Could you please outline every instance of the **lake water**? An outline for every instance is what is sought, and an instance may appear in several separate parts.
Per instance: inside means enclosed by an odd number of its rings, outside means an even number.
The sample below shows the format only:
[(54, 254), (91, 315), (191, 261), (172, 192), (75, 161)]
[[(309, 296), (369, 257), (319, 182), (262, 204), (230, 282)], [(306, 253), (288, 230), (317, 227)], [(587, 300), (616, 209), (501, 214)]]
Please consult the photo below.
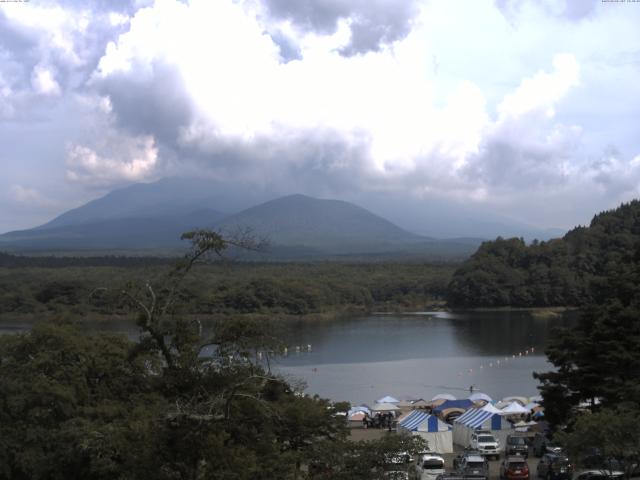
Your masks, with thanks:
[[(307, 392), (336, 400), (347, 400), (353, 403), (370, 403), (385, 395), (399, 396), (410, 395), (428, 399), (439, 393), (450, 393), (459, 398), (466, 398), (473, 384), (474, 391), (488, 393), (494, 400), (514, 395), (523, 396), (537, 396), (537, 381), (532, 378), (533, 371), (547, 371), (552, 368), (544, 355), (544, 349), (554, 327), (573, 325), (575, 315), (568, 314), (554, 318), (538, 318), (527, 312), (482, 312), (452, 313), (438, 312), (410, 315), (376, 315), (316, 324), (300, 324), (293, 326), (288, 357), (278, 360), (278, 369), (293, 380), (302, 378), (308, 385)], [(296, 346), (301, 346), (300, 353), (296, 353)], [(310, 344), (311, 352), (305, 351)]]
[[(428, 399), (439, 393), (450, 393), (459, 398), (466, 398), (472, 385), (475, 392), (484, 392), (497, 399), (512, 395), (525, 396), (537, 395), (537, 383), (532, 376), (533, 371), (546, 371), (550, 369), (543, 351), (554, 326), (572, 326), (576, 315), (568, 314), (554, 318), (540, 318), (523, 311), (509, 312), (489, 312), (431, 313), (396, 315), (377, 315), (323, 322), (291, 322), (287, 330), (288, 355), (277, 359), (274, 368), (294, 382), (304, 381), (307, 385), (307, 392), (338, 401), (345, 400), (355, 403), (372, 403), (377, 398), (387, 395), (397, 396), (410, 395)], [(138, 336), (137, 326), (129, 322), (100, 323), (98, 330), (126, 333), (131, 339)], [(0, 323), (0, 334), (28, 330), (32, 325)]]

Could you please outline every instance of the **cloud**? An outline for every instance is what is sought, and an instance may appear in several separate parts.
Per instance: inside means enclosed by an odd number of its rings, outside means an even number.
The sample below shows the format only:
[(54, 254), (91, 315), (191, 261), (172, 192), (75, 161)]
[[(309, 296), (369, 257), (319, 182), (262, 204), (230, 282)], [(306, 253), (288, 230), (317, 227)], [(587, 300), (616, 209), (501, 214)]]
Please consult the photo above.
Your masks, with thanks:
[(337, 32), (341, 21), (347, 23), (350, 33), (350, 42), (338, 50), (346, 57), (371, 51), (379, 51), (383, 46), (405, 38), (411, 30), (412, 22), (419, 10), (417, 0), (337, 0), (322, 1), (312, 0), (266, 0), (264, 3), (267, 13), (272, 19), (289, 22), (295, 27), (304, 32), (311, 32), (323, 35), (331, 35)]
[(35, 92), (39, 94), (57, 96), (61, 94), (61, 90), (53, 72), (52, 69), (39, 64), (35, 66), (32, 73), (31, 82), (32, 86)]
[(36, 189), (17, 184), (14, 184), (9, 186), (6, 196), (9, 201), (16, 207), (32, 209), (40, 209), (51, 210), (59, 207), (59, 203), (37, 190)]
[(511, 21), (519, 21), (527, 17), (522, 14), (527, 8), (535, 8), (539, 9), (546, 15), (564, 20), (573, 21), (580, 21), (592, 16), (601, 0), (530, 0), (495, 0), (495, 3), (499, 10)]
[(112, 133), (110, 138), (104, 141), (97, 149), (83, 145), (73, 144), (69, 146), (66, 158), (67, 172), (67, 178), (73, 182), (80, 182), (86, 185), (102, 188), (125, 182), (135, 182), (155, 179), (155, 170), (158, 165), (158, 151), (153, 138), (149, 136), (135, 137), (117, 136)]

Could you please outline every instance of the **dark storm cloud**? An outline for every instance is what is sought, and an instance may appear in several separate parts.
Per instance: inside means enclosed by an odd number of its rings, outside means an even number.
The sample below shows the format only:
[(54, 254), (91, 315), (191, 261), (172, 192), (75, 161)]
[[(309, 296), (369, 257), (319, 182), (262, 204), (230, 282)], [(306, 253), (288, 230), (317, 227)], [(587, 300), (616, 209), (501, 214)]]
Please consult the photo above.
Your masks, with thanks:
[(134, 134), (153, 134), (160, 142), (175, 145), (180, 128), (189, 125), (193, 116), (193, 108), (191, 98), (185, 87), (183, 80), (176, 68), (156, 60), (133, 74), (129, 73), (114, 73), (105, 78), (95, 80), (93, 84), (101, 94), (109, 97), (115, 117), (119, 126)]
[(384, 45), (403, 38), (410, 32), (412, 20), (418, 12), (417, 0), (367, 0), (265, 0), (265, 5), (273, 18), (288, 20), (301, 29), (322, 34), (331, 34), (336, 32), (339, 19), (350, 20), (350, 25), (352, 38), (350, 44), (340, 50), (341, 55), (348, 56), (365, 53), (369, 51), (377, 51)]
[(480, 182), (490, 188), (495, 187), (523, 188), (544, 187), (562, 184), (567, 180), (562, 169), (562, 163), (567, 160), (557, 148), (547, 148), (543, 145), (525, 146), (512, 142), (507, 139), (496, 138), (490, 140), (483, 146), (478, 154), (470, 158), (468, 164), (463, 173), (470, 182)]

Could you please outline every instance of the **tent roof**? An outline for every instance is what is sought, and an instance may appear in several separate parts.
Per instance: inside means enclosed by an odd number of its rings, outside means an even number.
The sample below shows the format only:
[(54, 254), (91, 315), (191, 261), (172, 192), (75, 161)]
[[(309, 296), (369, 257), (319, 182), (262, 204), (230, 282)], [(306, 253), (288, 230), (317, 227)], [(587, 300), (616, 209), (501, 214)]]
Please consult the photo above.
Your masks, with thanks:
[(484, 393), (478, 392), (473, 394), (468, 397), (469, 399), (470, 400), (474, 402), (481, 401), (491, 402), (492, 398), (488, 395)]
[(501, 415), (502, 413), (502, 411), (491, 404), (487, 404), (481, 408), (483, 410), (494, 414), (498, 414)]
[(399, 409), (396, 405), (389, 403), (376, 403), (372, 408), (371, 410), (376, 412), (383, 411), (398, 411)]
[(435, 416), (418, 410), (414, 410), (399, 421), (398, 425), (410, 431), (421, 431), (432, 432), (447, 431), (451, 428)]
[(351, 407), (348, 412), (348, 416), (358, 412), (363, 412), (369, 414), (371, 413), (371, 409), (366, 406), (363, 405), (359, 406)]
[(530, 413), (530, 411), (520, 404), (518, 402), (514, 401), (502, 409), (502, 413), (505, 414), (521, 414)]
[(433, 413), (438, 413), (446, 409), (453, 408), (458, 408), (466, 410), (473, 406), (473, 402), (468, 399), (463, 399), (459, 400), (448, 400), (433, 409)]
[(454, 420), (454, 423), (460, 423), (466, 426), (473, 428), (477, 428), (481, 426), (484, 422), (495, 414), (489, 412), (482, 409), (470, 409), (462, 415)]
[(529, 399), (527, 397), (517, 396), (509, 396), (511, 397), (506, 397), (501, 400), (503, 402), (508, 403), (517, 402), (523, 406), (529, 403)]
[(380, 404), (385, 403), (390, 403), (395, 404), (399, 403), (399, 400), (391, 396), (388, 396), (388, 395), (376, 400), (376, 403)]
[(438, 400), (456, 400), (456, 397), (450, 394), (446, 393), (443, 393), (435, 395), (431, 400), (433, 401)]

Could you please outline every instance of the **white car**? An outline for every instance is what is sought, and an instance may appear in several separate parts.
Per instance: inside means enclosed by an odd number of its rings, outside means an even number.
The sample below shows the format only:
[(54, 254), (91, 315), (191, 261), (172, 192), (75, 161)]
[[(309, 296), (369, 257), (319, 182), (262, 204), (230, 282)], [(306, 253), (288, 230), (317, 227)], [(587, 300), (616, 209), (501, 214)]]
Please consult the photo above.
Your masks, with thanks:
[(500, 445), (498, 440), (489, 432), (480, 430), (473, 433), (470, 440), (470, 448), (476, 450), (484, 456), (489, 457), (499, 458), (499, 451)]
[(416, 463), (416, 474), (418, 479), (423, 480), (435, 480), (438, 475), (445, 473), (445, 462), (444, 458), (437, 454), (432, 452), (428, 452), (419, 454)]

